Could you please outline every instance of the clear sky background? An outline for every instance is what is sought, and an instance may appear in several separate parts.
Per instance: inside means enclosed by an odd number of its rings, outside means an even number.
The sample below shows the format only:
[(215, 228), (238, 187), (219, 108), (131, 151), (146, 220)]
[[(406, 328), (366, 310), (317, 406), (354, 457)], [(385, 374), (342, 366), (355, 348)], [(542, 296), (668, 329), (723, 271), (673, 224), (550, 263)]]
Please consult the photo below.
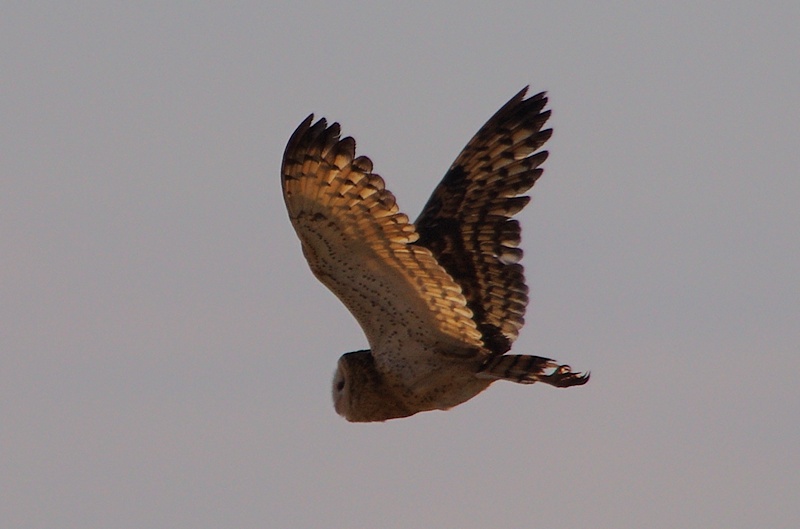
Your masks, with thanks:
[[(800, 2), (519, 2), (454, 3), (250, 2), (8, 3), (0, 21), (0, 522), (2, 528), (437, 528), (532, 527), (794, 529), (800, 526), (800, 109)], [(524, 85), (550, 93), (551, 156), (521, 218), (531, 299), (527, 325), (513, 351), (552, 357), (593, 373), (589, 385), (568, 390), (501, 383), (460, 407), (380, 424), (352, 425), (335, 415), (330, 398), (330, 380), (339, 354), (367, 346), (354, 318), (309, 272), (282, 203), (279, 170), (283, 146), (296, 125), (311, 111), (340, 122), (393, 190), (403, 211), (414, 218), (462, 146), (495, 110)]]

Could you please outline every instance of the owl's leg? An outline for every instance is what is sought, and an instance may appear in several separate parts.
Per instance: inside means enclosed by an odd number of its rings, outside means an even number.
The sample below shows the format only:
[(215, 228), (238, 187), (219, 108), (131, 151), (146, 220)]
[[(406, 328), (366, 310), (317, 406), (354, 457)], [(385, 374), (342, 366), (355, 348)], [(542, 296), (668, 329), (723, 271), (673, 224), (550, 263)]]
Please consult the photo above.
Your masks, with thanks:
[(552, 359), (529, 355), (501, 355), (489, 360), (476, 375), (480, 378), (486, 378), (498, 380), (506, 380), (524, 384), (539, 382), (562, 388), (586, 384), (589, 379), (589, 373), (574, 373), (569, 365), (560, 365)]
[(539, 377), (538, 381), (557, 387), (562, 388), (586, 384), (589, 380), (590, 376), (590, 372), (583, 373), (581, 372), (572, 372), (570, 365), (559, 365), (551, 374)]

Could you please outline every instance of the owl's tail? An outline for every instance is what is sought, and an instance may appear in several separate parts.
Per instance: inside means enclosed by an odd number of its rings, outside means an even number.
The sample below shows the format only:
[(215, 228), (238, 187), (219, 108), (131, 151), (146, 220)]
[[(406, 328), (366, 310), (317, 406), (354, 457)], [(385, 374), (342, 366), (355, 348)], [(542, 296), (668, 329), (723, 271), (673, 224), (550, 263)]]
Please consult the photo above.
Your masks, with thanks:
[(500, 355), (489, 360), (477, 374), (478, 377), (499, 380), (506, 380), (523, 384), (531, 384), (537, 382), (542, 382), (553, 386), (562, 388), (586, 384), (590, 377), (590, 373), (574, 373), (569, 365), (559, 365), (556, 361), (546, 358), (529, 355)]

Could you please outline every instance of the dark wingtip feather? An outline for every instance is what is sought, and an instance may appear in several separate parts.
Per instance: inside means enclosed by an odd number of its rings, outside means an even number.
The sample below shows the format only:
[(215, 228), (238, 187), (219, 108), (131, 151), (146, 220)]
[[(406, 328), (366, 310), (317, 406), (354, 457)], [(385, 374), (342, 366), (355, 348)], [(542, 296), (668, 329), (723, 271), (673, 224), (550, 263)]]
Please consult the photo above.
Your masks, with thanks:
[(337, 155), (346, 154), (350, 161), (354, 160), (356, 147), (356, 142), (354, 138), (350, 136), (340, 139), (336, 146), (335, 152)]
[[(297, 127), (290, 137), (284, 152), (284, 161), (287, 155), (287, 154), (294, 150), (296, 147), (302, 140), (311, 127), (311, 124), (314, 118), (314, 114), (312, 113), (305, 118)], [(324, 117), (320, 121), (324, 122)]]

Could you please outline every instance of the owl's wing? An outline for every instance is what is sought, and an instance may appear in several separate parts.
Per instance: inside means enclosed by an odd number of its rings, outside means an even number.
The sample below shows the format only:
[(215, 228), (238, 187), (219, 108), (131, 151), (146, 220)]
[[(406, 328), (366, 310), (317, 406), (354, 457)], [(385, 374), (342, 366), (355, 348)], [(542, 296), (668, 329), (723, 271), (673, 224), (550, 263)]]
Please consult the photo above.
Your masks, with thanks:
[(542, 111), (548, 100), (542, 92), (525, 99), (527, 86), (501, 108), (472, 138), (454, 162), (432, 195), (415, 224), (420, 237), (415, 244), (428, 248), (439, 262), (461, 287), (486, 347), (496, 354), (507, 352), (523, 324), (528, 299), (523, 268), (518, 262), (522, 258), (520, 224), (511, 218), (529, 202), (529, 197), (519, 195), (530, 189), (543, 171), (538, 167), (547, 157), (547, 151), (537, 151), (553, 133), (551, 129), (541, 130), (550, 115), (550, 110)]
[(312, 114), (294, 132), (285, 150), (282, 167), (282, 182), (285, 201), (291, 221), (301, 241), (304, 254), (313, 273), (344, 303), (360, 324), (373, 350), (395, 332), (424, 342), (475, 350), (482, 345), (481, 334), (477, 329), (460, 288), (439, 264), (427, 248), (411, 244), (418, 239), (418, 234), (406, 215), (400, 213), (394, 197), (385, 187), (383, 179), (372, 171), (372, 162), (365, 156), (355, 157), (355, 141), (350, 136), (340, 140), (340, 128), (337, 122), (328, 127), (324, 118), (313, 124)]

